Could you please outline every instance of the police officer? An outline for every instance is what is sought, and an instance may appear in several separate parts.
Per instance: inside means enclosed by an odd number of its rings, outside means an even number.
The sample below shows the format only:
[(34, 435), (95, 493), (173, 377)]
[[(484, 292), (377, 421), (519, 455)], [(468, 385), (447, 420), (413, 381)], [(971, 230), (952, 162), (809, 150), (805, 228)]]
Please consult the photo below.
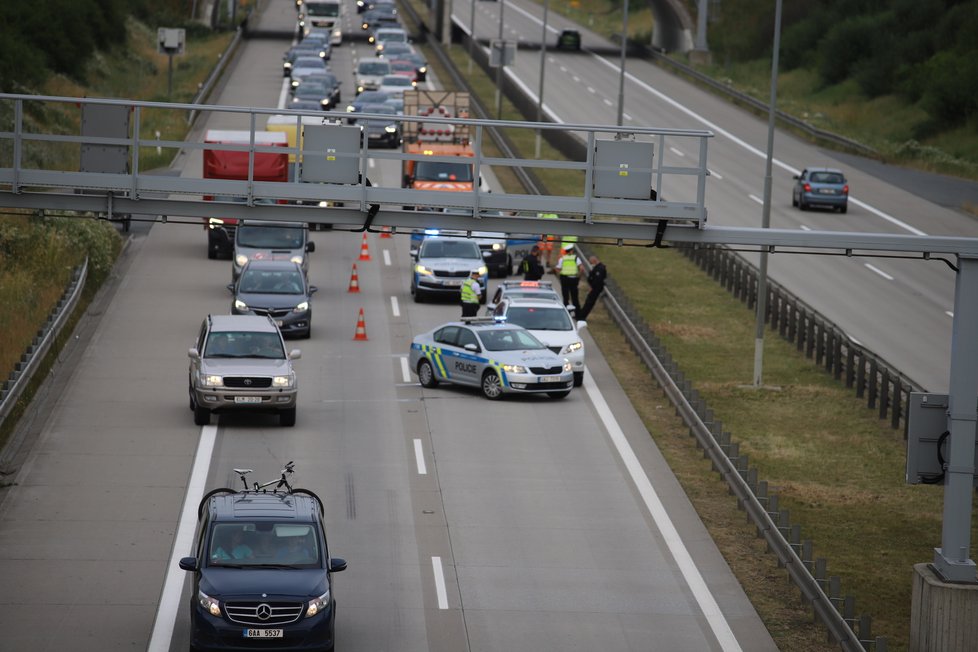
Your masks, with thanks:
[(576, 319), (583, 320), (587, 318), (604, 288), (607, 275), (607, 271), (605, 266), (597, 257), (592, 255), (588, 258), (591, 265), (591, 270), (588, 274), (587, 280), (590, 290), (582, 307), (575, 315)]
[(524, 280), (531, 281), (537, 281), (542, 278), (545, 271), (539, 259), (540, 254), (540, 250), (538, 246), (534, 245), (529, 252), (524, 258), (521, 264), (521, 269)]
[(480, 297), (482, 290), (480, 283), (478, 282), (479, 270), (472, 270), (469, 277), (463, 283), (461, 287), (462, 318), (476, 316), (480, 303)]
[(571, 247), (563, 250), (562, 255), (553, 269), (553, 272), (559, 276), (561, 287), (563, 304), (568, 307), (572, 306), (575, 310), (575, 315), (579, 313), (581, 308), (579, 300), (578, 288), (579, 280), (579, 262), (573, 248)]

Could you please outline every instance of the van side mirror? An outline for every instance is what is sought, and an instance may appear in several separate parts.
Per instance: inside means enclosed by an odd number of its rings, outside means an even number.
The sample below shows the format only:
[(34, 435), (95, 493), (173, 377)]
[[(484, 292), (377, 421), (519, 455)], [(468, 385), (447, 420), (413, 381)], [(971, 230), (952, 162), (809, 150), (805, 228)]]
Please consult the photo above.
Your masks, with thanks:
[(330, 572), (341, 572), (347, 569), (347, 563), (345, 559), (339, 558), (331, 558), (329, 561), (329, 566)]
[(179, 560), (179, 566), (182, 570), (189, 571), (194, 571), (198, 570), (197, 560), (196, 557), (184, 557)]

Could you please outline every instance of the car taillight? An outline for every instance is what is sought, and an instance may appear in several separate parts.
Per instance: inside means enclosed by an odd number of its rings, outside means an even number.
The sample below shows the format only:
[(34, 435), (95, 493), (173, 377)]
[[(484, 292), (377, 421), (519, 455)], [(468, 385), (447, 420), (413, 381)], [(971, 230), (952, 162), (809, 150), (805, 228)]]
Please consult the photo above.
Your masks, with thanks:
[(803, 186), (804, 193), (805, 192), (811, 192), (811, 186), (809, 183), (805, 183)]
[(842, 193), (843, 191), (843, 194), (847, 195), (849, 191), (849, 186), (846, 184), (843, 188)]

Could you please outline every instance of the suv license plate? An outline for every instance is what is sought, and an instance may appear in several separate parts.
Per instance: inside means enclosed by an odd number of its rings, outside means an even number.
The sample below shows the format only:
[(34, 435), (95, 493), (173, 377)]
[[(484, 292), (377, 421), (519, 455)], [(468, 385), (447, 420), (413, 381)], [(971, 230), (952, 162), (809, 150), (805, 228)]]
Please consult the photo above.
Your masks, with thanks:
[(540, 383), (549, 383), (560, 382), (560, 376), (542, 376), (538, 379)]
[(260, 404), (262, 400), (260, 396), (237, 396), (234, 400), (235, 403), (240, 404)]
[(244, 637), (249, 638), (283, 638), (283, 629), (244, 629)]

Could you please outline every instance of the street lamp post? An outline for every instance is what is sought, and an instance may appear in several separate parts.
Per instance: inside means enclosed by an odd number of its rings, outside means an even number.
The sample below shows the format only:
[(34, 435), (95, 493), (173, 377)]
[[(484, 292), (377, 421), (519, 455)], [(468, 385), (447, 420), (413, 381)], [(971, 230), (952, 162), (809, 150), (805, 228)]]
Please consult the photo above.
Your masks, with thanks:
[[(777, 87), (777, 75), (779, 58), (782, 0), (776, 0), (776, 11), (770, 89), (767, 147), (762, 215), (762, 228), (770, 228), (770, 215), (773, 149)], [(755, 341), (754, 371), (753, 384), (756, 389), (762, 387), (763, 347), (764, 334), (766, 325), (768, 251), (762, 248), (760, 255), (760, 265), (758, 277), (758, 287)]]
[[(544, 84), (547, 32), (548, 15), (549, 5), (549, 0), (545, 0), (544, 5), (543, 22), (541, 43), (539, 86), (536, 121), (542, 123), (542, 109), (544, 90)], [(539, 159), (541, 156), (541, 131), (538, 127), (536, 131), (535, 154), (535, 158)]]
[(468, 73), (472, 74), (472, 65), (474, 57), (474, 48), (476, 37), (474, 22), (475, 14), (475, 8), (476, 0), (470, 0), (470, 14), (469, 27), (470, 33), (469, 48)]
[(628, 25), (628, 10), (629, 0), (623, 0), (624, 9), (623, 10), (623, 22), (620, 61), (620, 78), (619, 83), (618, 106), (617, 125), (622, 127), (624, 112), (624, 92), (625, 68), (628, 33), (627, 29)]
[[(496, 114), (497, 120), (501, 119), (502, 101), (502, 91), (503, 67), (504, 52), (500, 52), (500, 58), (499, 65), (496, 72)], [(498, 40), (502, 48), (504, 23), (503, 22), (505, 0), (499, 0), (499, 7)]]

